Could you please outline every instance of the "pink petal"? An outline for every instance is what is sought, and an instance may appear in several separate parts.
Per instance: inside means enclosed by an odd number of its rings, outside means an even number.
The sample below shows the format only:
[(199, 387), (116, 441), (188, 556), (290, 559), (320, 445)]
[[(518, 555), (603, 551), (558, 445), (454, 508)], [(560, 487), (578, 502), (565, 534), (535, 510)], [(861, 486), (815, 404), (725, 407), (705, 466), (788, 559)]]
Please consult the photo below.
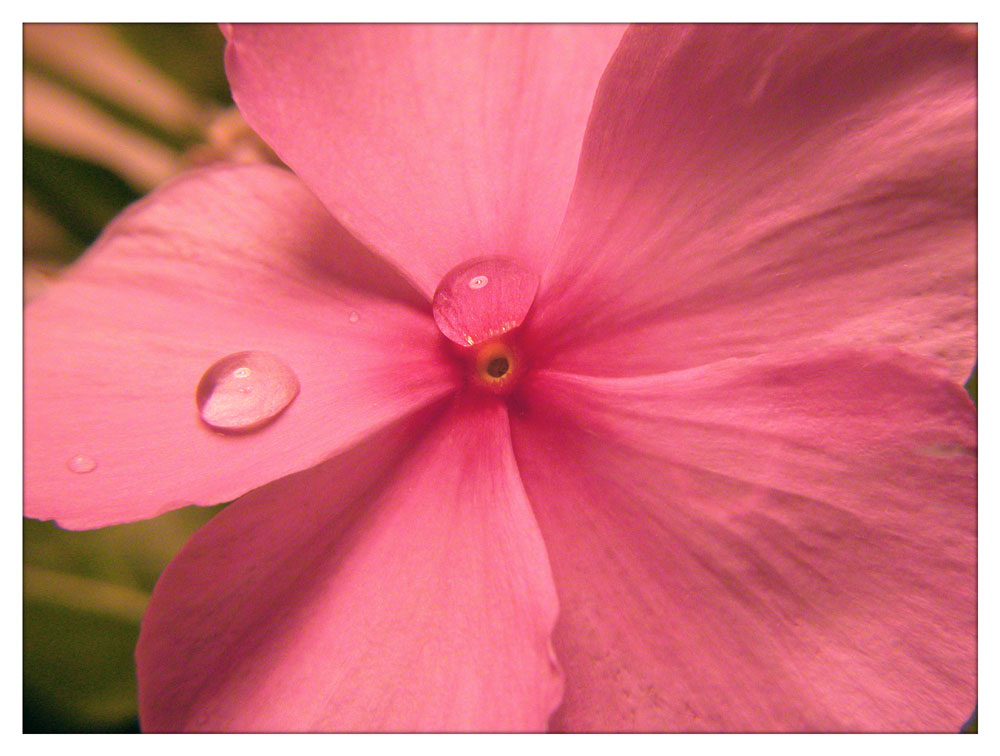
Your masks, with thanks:
[(634, 28), (628, 32), (601, 82), (583, 150), (579, 176), (559, 243), (560, 257), (543, 281), (536, 309), (553, 367), (587, 374), (624, 375), (660, 372), (777, 349), (889, 344), (945, 361), (954, 379), (965, 380), (974, 362), (976, 274), (976, 42), (948, 27), (808, 25), (719, 26)]
[[(337, 225), (318, 201), (287, 171), (262, 165), (217, 167), (190, 174), (153, 193), (114, 222), (87, 256), (25, 313), (25, 515), (84, 529), (145, 518), (187, 503), (209, 505), (231, 500), (253, 488), (326, 459), (381, 426), (439, 398), (456, 384), (452, 366), (440, 353), (440, 337), (424, 302), (422, 312), (396, 299), (412, 300), (417, 295)], [(247, 349), (275, 355), (298, 378), (298, 395), (286, 410), (265, 428), (238, 436), (216, 433), (200, 420), (195, 394), (203, 374), (218, 359)]]
[(426, 436), (412, 420), (319, 467), (276, 482), (235, 502), (198, 533), (166, 570), (154, 592), (137, 649), (141, 719), (146, 731), (495, 731), (544, 729), (561, 695), (561, 675), (551, 656), (549, 639), (558, 609), (546, 552), (518, 476), (505, 408), (498, 404), (451, 407)]
[(449, 269), (468, 258), (497, 255), (517, 258), (540, 272), (550, 256), (573, 183), (582, 139), (598, 80), (623, 32), (617, 26), (267, 25), (229, 26), (226, 65), (235, 100), (249, 123), (352, 231), (401, 267), (429, 297)]
[(976, 697), (976, 427), (975, 411), (961, 389), (928, 371), (922, 361), (895, 353), (868, 355), (840, 351), (793, 359), (734, 360), (678, 373), (633, 379), (583, 377), (543, 372), (532, 377), (532, 413), (514, 424), (515, 452), (550, 555), (562, 606), (554, 647), (566, 673), (566, 698), (553, 723), (565, 730), (740, 731), (957, 731), (974, 708)]

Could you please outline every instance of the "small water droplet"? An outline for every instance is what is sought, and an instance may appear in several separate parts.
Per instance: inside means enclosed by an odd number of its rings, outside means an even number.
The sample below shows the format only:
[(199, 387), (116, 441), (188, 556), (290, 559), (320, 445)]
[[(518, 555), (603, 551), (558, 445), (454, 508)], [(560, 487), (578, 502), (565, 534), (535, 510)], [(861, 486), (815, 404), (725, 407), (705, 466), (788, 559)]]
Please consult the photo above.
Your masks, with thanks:
[(67, 460), (67, 468), (72, 472), (82, 474), (91, 472), (97, 467), (97, 463), (93, 458), (83, 455), (76, 455)]
[(221, 431), (238, 433), (257, 429), (272, 421), (288, 407), (298, 394), (299, 382), (293, 371), (272, 354), (256, 351), (243, 351), (226, 356), (209, 367), (197, 385), (196, 400), (202, 420), (212, 428)]
[(352, 311), (348, 318), (349, 322), (353, 323), (357, 323), (361, 317), (357, 311)]
[(464, 346), (473, 346), (501, 335), (521, 325), (532, 306), (539, 284), (539, 276), (519, 262), (506, 257), (489, 257), (469, 260), (456, 267), (443, 278), (436, 291), (433, 302), (433, 317), (441, 332), (451, 341)]

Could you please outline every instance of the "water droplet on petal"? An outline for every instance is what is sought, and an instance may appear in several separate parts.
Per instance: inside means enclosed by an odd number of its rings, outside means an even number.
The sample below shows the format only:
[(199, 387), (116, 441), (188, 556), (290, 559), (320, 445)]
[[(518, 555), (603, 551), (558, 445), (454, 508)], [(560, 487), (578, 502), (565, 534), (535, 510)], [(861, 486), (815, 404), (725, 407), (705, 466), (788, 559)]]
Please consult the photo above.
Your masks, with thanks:
[(539, 276), (512, 259), (501, 257), (489, 257), (466, 261), (455, 268), (444, 277), (436, 290), (433, 303), (434, 319), (442, 333), (453, 342), (465, 346), (473, 346), (506, 333), (522, 323), (532, 306), (539, 284)]
[(352, 311), (348, 318), (349, 322), (353, 323), (357, 323), (361, 317), (357, 311)]
[(258, 429), (276, 418), (297, 396), (299, 389), (298, 379), (291, 369), (273, 355), (257, 351), (245, 351), (229, 355), (214, 363), (205, 373), (197, 386), (196, 401), (202, 420), (216, 430), (238, 433)]
[(93, 458), (83, 455), (76, 455), (67, 460), (67, 468), (72, 472), (82, 474), (91, 472), (97, 467), (97, 463)]

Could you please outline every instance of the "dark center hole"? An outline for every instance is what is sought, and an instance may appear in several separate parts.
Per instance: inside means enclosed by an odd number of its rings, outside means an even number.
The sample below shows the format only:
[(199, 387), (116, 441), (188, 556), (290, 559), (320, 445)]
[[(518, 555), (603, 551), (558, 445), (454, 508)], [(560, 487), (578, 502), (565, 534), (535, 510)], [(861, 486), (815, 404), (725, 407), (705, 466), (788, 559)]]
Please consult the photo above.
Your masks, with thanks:
[(509, 368), (509, 363), (507, 357), (496, 357), (488, 363), (486, 370), (489, 375), (495, 378), (500, 378), (508, 372)]

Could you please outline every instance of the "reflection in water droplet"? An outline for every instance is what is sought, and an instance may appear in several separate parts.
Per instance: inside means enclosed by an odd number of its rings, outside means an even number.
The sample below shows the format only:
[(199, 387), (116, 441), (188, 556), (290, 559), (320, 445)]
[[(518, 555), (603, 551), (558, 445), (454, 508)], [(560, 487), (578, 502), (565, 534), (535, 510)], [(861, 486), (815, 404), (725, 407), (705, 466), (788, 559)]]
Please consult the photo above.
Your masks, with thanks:
[(433, 302), (433, 317), (441, 332), (451, 341), (464, 346), (473, 346), (501, 335), (521, 325), (532, 306), (540, 282), (537, 274), (513, 259), (502, 257), (488, 257), (466, 261), (449, 272), (438, 285)]
[(352, 311), (349, 316), (348, 320), (352, 323), (356, 323), (359, 321), (360, 317), (359, 313), (356, 311)]
[(202, 420), (216, 430), (237, 433), (258, 429), (276, 418), (297, 396), (299, 389), (298, 378), (286, 365), (273, 355), (257, 351), (245, 351), (229, 355), (214, 363), (205, 373), (197, 386), (196, 400)]
[(67, 468), (72, 472), (82, 474), (92, 472), (97, 466), (96, 460), (84, 455), (76, 455), (67, 460)]

